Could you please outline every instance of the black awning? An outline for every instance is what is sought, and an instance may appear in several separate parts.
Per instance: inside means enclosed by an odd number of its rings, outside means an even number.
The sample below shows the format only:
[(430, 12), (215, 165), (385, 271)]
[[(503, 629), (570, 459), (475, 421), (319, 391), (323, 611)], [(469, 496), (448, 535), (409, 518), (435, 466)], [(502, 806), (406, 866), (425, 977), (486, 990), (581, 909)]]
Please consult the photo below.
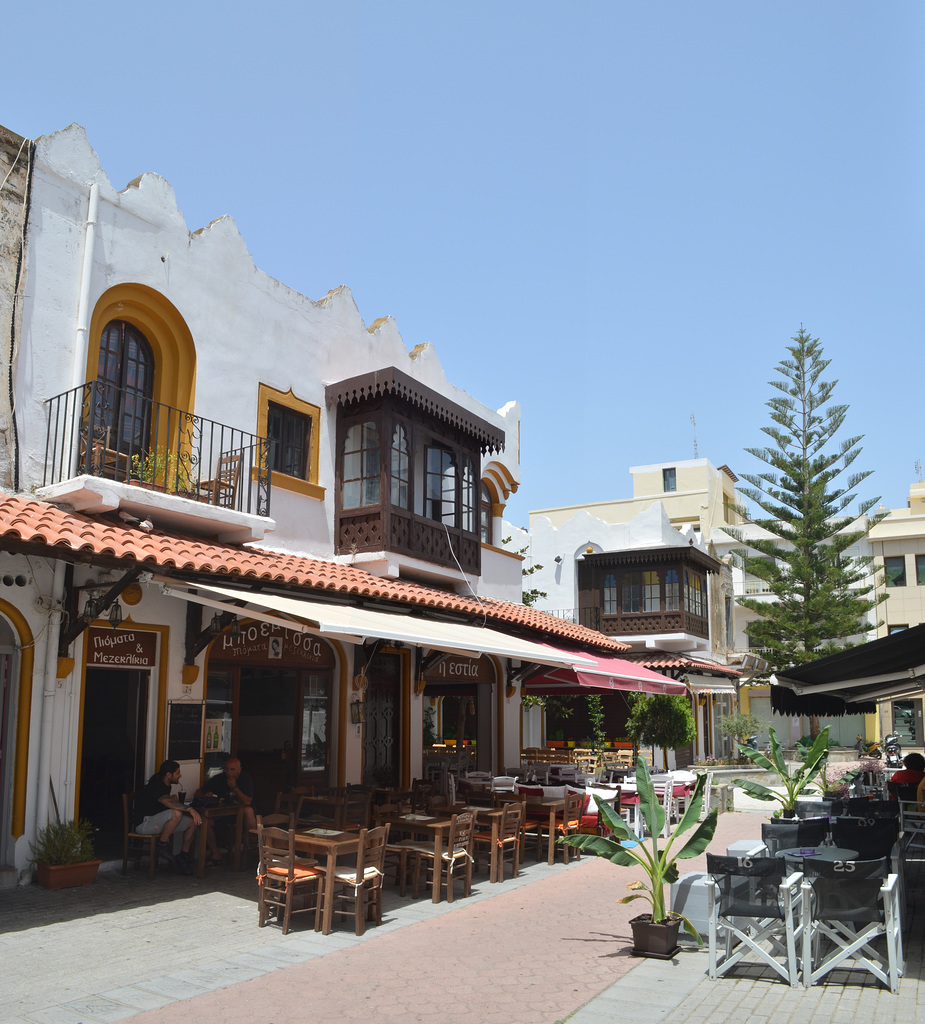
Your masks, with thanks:
[(773, 712), (785, 716), (798, 716), (803, 715), (823, 717), (842, 717), (849, 714), (874, 713), (877, 709), (876, 703), (864, 702), (848, 705), (843, 697), (827, 694), (798, 694), (784, 685), (771, 686), (771, 707)]
[(878, 701), (906, 694), (925, 692), (925, 624), (776, 673), (771, 691), (772, 707), (781, 714), (805, 714), (832, 716), (875, 712)]

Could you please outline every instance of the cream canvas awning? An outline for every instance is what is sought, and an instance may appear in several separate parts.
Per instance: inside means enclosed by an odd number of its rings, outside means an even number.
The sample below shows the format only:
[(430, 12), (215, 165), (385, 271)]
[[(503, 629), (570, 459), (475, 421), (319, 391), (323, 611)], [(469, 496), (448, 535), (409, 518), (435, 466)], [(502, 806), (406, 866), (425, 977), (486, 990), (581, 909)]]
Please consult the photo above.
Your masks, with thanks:
[(573, 667), (594, 666), (596, 662), (592, 656), (561, 650), (522, 639), (487, 627), (421, 618), (404, 612), (388, 612), (346, 605), (313, 601), (280, 595), (196, 584), (195, 591), (173, 581), (160, 579), (162, 590), (166, 595), (292, 629), (354, 644), (360, 644), (369, 639), (383, 639), (470, 657), (488, 654), (544, 665)]
[(735, 683), (715, 677), (698, 675), (688, 672), (686, 676), (688, 685), (692, 693), (697, 694), (701, 693), (716, 694), (735, 694), (736, 690)]

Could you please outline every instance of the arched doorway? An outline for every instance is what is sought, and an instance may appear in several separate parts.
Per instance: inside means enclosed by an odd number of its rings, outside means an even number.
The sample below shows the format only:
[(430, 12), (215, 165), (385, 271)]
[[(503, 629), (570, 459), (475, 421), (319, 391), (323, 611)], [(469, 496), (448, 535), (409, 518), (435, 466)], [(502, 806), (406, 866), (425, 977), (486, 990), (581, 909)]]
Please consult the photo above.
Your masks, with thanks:
[(14, 632), (5, 619), (0, 618), (0, 827), (0, 863), (7, 862), (2, 844), (11, 832), (11, 803), (9, 796), (12, 790), (12, 782), (15, 729), (16, 666), (18, 655), (18, 646)]

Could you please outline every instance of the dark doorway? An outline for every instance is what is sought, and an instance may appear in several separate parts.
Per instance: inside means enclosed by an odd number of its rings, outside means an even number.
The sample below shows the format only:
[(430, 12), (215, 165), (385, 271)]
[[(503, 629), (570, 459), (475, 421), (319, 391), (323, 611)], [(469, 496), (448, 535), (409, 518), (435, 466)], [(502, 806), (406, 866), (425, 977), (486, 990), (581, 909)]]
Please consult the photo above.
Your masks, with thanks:
[(289, 775), (292, 763), (291, 755), (297, 719), (301, 720), (301, 709), (298, 705), (301, 695), (299, 669), (276, 669), (266, 667), (257, 669), (242, 669), (238, 700), (237, 733), (234, 749), (245, 771), (252, 777), (255, 789), (254, 805), (258, 814), (273, 810), (276, 794), (286, 789), (294, 781)]
[(147, 671), (87, 668), (84, 689), (80, 776), (79, 817), (89, 819), (98, 829), (96, 840), (97, 856), (110, 857), (121, 856), (122, 838), (122, 793), (139, 789), (144, 785), (145, 738), (149, 676)]

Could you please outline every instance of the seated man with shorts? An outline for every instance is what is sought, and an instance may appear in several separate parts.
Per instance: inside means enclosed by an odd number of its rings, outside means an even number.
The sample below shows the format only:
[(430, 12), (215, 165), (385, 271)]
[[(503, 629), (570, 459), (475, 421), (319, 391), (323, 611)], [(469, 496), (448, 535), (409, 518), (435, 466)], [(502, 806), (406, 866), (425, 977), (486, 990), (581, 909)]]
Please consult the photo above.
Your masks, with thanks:
[[(175, 862), (183, 874), (192, 874), (193, 868), (189, 852), (198, 826), (202, 819), (196, 809), (188, 808), (171, 794), (172, 786), (179, 782), (182, 773), (178, 762), (166, 759), (140, 792), (135, 804), (136, 816), (143, 818), (134, 830), (143, 835), (156, 834), (160, 836), (157, 846), (159, 855), (168, 861)], [(175, 833), (182, 834), (181, 852), (175, 856), (172, 851), (172, 838)]]

